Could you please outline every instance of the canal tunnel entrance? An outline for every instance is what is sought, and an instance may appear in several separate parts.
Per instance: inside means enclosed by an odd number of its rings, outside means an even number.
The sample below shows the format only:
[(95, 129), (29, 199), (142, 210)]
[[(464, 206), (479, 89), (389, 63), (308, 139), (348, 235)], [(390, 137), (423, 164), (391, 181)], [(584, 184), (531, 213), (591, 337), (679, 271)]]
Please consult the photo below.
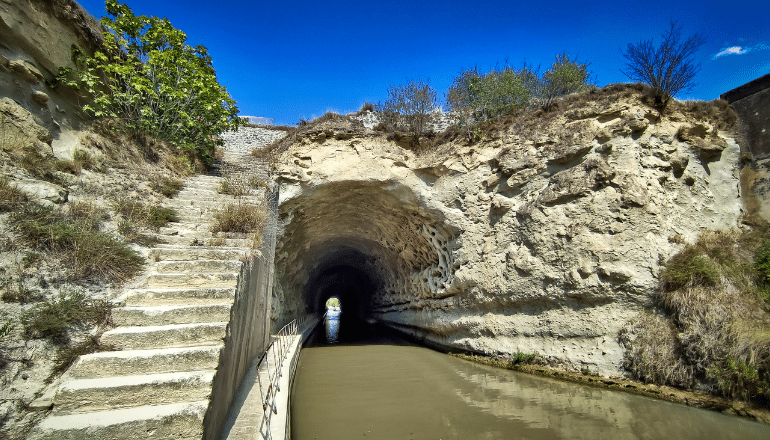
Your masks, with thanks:
[(351, 320), (399, 325), (399, 313), (415, 311), (428, 299), (448, 296), (453, 274), (452, 255), (453, 242), (458, 232), (437, 210), (429, 208), (411, 189), (397, 182), (346, 181), (329, 183), (314, 188), (299, 188), (293, 184), (282, 185), (279, 206), (279, 217), (282, 228), (276, 244), (276, 294), (273, 300), (273, 318), (275, 325), (308, 315), (322, 317), (327, 299), (334, 296), (340, 299), (343, 310), (341, 323)]

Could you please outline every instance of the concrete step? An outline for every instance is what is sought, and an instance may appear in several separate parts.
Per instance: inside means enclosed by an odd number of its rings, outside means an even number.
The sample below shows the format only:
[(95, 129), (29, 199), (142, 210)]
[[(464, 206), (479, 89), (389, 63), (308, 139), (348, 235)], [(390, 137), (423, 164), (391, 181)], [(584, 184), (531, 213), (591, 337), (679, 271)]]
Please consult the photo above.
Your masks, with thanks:
[(174, 324), (184, 324), (229, 321), (230, 317), (231, 302), (221, 304), (203, 305), (144, 306), (134, 307), (122, 307), (112, 309), (112, 319), (117, 326), (158, 326)]
[(219, 272), (217, 273), (172, 274), (153, 274), (148, 276), (146, 282), (145, 288), (191, 288), (214, 287), (236, 287), (239, 272)]
[(239, 260), (211, 260), (199, 259), (188, 261), (159, 261), (154, 263), (152, 267), (152, 271), (159, 274), (164, 273), (202, 273), (225, 272), (240, 272), (243, 262)]
[(215, 373), (214, 369), (205, 371), (181, 372), (109, 377), (90, 379), (77, 379), (66, 381), (61, 385), (54, 401), (53, 415), (60, 415), (139, 406), (149, 404), (159, 405), (180, 402), (198, 401), (207, 399), (211, 393), (211, 386)]
[(191, 181), (185, 185), (188, 191), (206, 191), (217, 192), (221, 185), (221, 180), (215, 182), (213, 181)]
[(264, 190), (261, 188), (252, 189), (249, 193), (239, 196), (219, 193), (219, 185), (209, 188), (198, 188), (180, 191), (177, 196), (164, 202), (179, 207), (190, 206), (194, 206), (199, 202), (204, 202), (204, 206), (207, 204), (214, 206), (241, 201), (256, 201), (264, 199)]
[(202, 401), (176, 403), (164, 405), (149, 405), (123, 409), (100, 411), (89, 413), (47, 417), (34, 429), (29, 438), (35, 440), (114, 440), (137, 439), (168, 440), (200, 440), (203, 435), (203, 419), (209, 403), (207, 399)]
[(202, 370), (213, 370), (217, 368), (222, 344), (202, 346), (140, 350), (131, 350), (100, 352), (81, 356), (67, 372), (67, 377), (73, 379), (82, 379), (125, 375), (166, 373)]
[[(172, 201), (167, 203), (179, 208), (193, 208), (215, 210), (221, 208), (228, 203), (237, 203), (238, 199), (234, 198), (230, 199), (228, 195), (223, 197), (222, 195), (208, 197), (201, 195), (189, 195), (184, 198), (176, 198)], [(250, 203), (255, 203), (257, 204), (264, 200), (264, 196), (260, 195), (244, 197), (240, 200)]]
[(143, 326), (119, 327), (108, 331), (103, 334), (100, 340), (102, 344), (109, 345), (121, 350), (184, 347), (219, 344), (225, 336), (227, 322), (211, 322), (207, 323), (187, 324), (178, 324), (159, 326)]
[(212, 226), (208, 222), (212, 219), (194, 219), (177, 217), (177, 221), (170, 222), (165, 226), (158, 229), (159, 232), (168, 235), (179, 235), (178, 230), (208, 232)]
[(152, 261), (184, 261), (207, 260), (242, 260), (248, 256), (248, 251), (240, 248), (229, 248), (205, 246), (192, 247), (188, 246), (162, 247), (158, 247), (150, 250), (148, 258)]
[[(220, 237), (229, 238), (244, 239), (248, 237), (248, 234), (243, 233), (225, 232), (226, 233), (220, 232), (214, 233), (210, 232), (208, 223), (200, 226), (194, 223), (188, 224), (182, 224), (181, 223), (166, 227), (162, 227), (158, 230), (160, 235), (173, 236), (189, 238), (207, 239)], [(188, 225), (192, 228), (200, 228), (199, 230), (186, 228)]]
[(133, 289), (128, 291), (123, 297), (127, 306), (183, 305), (206, 304), (219, 304), (228, 301), (232, 302), (235, 297), (235, 287), (218, 287), (216, 288), (182, 288), (152, 289)]
[(220, 203), (217, 207), (207, 207), (183, 205), (174, 206), (175, 213), (179, 216), (185, 216), (196, 217), (209, 216), (218, 210), (222, 208), (225, 204)]
[(213, 243), (222, 243), (224, 247), (234, 247), (247, 249), (252, 247), (252, 240), (248, 239), (235, 239), (227, 238), (223, 239), (219, 237), (204, 238), (200, 238), (188, 236), (169, 235), (157, 234), (147, 234), (150, 236), (157, 239), (161, 243), (194, 247), (201, 246), (213, 246)]
[(159, 234), (171, 236), (185, 237), (203, 239), (214, 236), (210, 230), (210, 226), (207, 219), (205, 222), (198, 223), (190, 222), (187, 218), (185, 223), (177, 222), (169, 225), (171, 226), (162, 227), (158, 229)]

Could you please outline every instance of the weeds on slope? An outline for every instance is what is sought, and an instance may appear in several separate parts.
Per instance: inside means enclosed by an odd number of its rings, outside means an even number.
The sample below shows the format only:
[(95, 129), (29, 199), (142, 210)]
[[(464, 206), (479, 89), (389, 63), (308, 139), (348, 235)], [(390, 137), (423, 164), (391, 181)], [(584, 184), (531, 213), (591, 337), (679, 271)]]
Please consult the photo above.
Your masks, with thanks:
[(57, 298), (45, 301), (24, 312), (20, 318), (24, 328), (25, 335), (34, 338), (46, 338), (57, 344), (69, 344), (68, 329), (76, 325), (85, 324), (98, 324), (104, 322), (110, 312), (110, 307), (107, 302), (90, 298), (80, 292), (65, 292)]
[(139, 201), (125, 200), (118, 200), (113, 205), (114, 210), (128, 220), (151, 228), (159, 228), (178, 220), (176, 213), (173, 209), (144, 203)]
[(23, 241), (33, 248), (55, 252), (69, 270), (71, 280), (78, 280), (93, 277), (102, 277), (114, 282), (122, 281), (136, 275), (145, 261), (140, 255), (112, 236), (99, 230), (100, 218), (96, 216), (82, 216), (82, 212), (77, 210), (66, 212), (60, 209), (29, 203), (9, 216), (10, 229), (19, 234)]
[(250, 234), (252, 248), (256, 248), (261, 244), (262, 238), (261, 233), (265, 225), (268, 218), (268, 211), (265, 203), (259, 204), (242, 203), (232, 204), (227, 205), (222, 209), (217, 211), (213, 214), (214, 219), (210, 229), (212, 233), (237, 233)]
[(770, 404), (770, 307), (766, 293), (770, 277), (770, 254), (769, 235), (766, 226), (743, 232), (705, 231), (694, 244), (686, 244), (680, 252), (670, 258), (661, 274), (657, 299), (658, 309), (649, 311), (621, 331), (618, 338), (626, 348), (625, 367), (635, 378), (643, 381), (680, 387), (705, 389), (728, 397), (754, 401), (766, 405)]
[(15, 187), (10, 182), (6, 177), (0, 177), (0, 212), (6, 212), (14, 210), (18, 208), (23, 204), (27, 202), (28, 198), (26, 194)]

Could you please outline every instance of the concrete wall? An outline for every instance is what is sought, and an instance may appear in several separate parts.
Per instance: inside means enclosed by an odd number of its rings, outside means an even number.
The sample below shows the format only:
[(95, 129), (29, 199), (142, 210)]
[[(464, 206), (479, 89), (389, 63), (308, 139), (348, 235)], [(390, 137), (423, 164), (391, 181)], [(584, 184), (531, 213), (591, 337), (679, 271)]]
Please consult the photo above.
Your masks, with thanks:
[[(270, 336), (270, 317), (274, 260), (275, 236), (269, 232), (263, 232), (263, 241), (259, 251), (244, 263), (239, 278), (234, 305), (232, 306), (230, 319), (225, 340), (225, 346), (220, 354), (220, 362), (213, 382), (211, 400), (204, 421), (204, 439), (218, 439), (227, 420), (229, 411), (241, 383), (254, 359), (262, 354), (268, 345)], [(273, 215), (264, 231), (274, 230), (275, 215)], [(277, 201), (277, 196), (269, 198)]]
[(723, 94), (721, 98), (727, 100), (739, 116), (741, 135), (746, 151), (750, 152), (752, 159), (742, 171), (742, 195), (745, 200), (748, 214), (757, 215), (770, 222), (770, 73)]

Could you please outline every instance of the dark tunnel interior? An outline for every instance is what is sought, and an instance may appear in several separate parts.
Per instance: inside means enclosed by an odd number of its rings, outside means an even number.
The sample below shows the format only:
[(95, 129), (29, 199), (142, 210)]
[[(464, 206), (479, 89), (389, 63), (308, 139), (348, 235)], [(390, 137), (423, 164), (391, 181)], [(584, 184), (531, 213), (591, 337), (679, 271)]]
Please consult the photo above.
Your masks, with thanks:
[(321, 315), (326, 311), (325, 306), (326, 301), (332, 297), (337, 297), (340, 301), (342, 309), (347, 316), (354, 316), (361, 320), (366, 320), (368, 310), (374, 297), (381, 286), (382, 282), (380, 275), (374, 268), (372, 262), (374, 257), (365, 254), (353, 248), (346, 248), (330, 252), (315, 269), (305, 288), (306, 307), (309, 314)]
[(320, 276), (315, 289), (319, 289), (316, 298), (316, 311), (323, 312), (327, 300), (332, 297), (337, 297), (340, 301), (345, 312), (351, 312), (361, 318), (365, 318), (364, 309), (368, 300), (375, 292), (376, 287), (372, 281), (366, 273), (352, 266), (340, 265), (328, 269)]

